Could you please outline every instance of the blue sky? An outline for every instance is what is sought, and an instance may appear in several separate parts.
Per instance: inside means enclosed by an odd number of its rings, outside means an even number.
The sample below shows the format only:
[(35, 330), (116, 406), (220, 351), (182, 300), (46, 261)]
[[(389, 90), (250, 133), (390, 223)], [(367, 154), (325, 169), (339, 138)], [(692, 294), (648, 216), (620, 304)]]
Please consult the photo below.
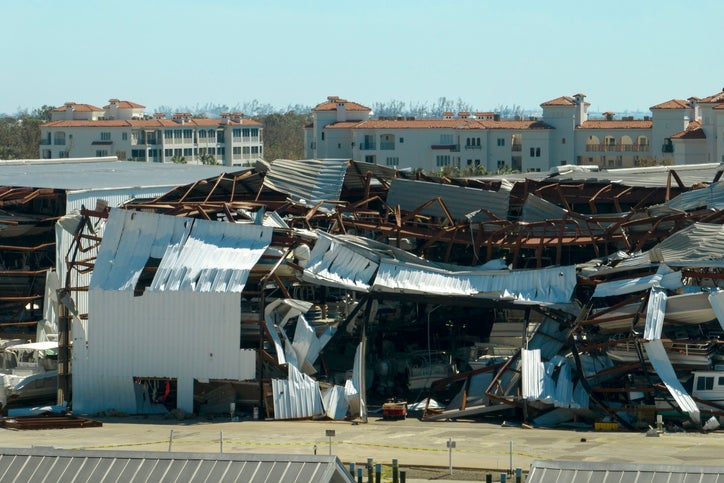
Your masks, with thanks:
[(724, 30), (717, 25), (724, 12), (724, 1), (638, 0), (597, 2), (574, 0), (458, 0), (319, 0), (143, 0), (15, 0), (3, 7), (2, 51), (3, 67), (0, 114), (72, 101), (103, 106), (113, 97), (145, 104), (151, 112), (158, 106), (192, 106), (210, 103), (237, 106), (253, 99), (281, 107), (297, 104), (314, 105), (332, 94), (367, 105), (395, 100), (411, 103), (432, 103), (440, 97), (464, 100), (477, 110), (490, 110), (502, 104), (534, 109), (547, 100), (580, 92), (585, 93), (593, 111), (641, 110), (673, 98), (704, 97), (724, 88), (724, 64), (718, 57), (724, 44)]

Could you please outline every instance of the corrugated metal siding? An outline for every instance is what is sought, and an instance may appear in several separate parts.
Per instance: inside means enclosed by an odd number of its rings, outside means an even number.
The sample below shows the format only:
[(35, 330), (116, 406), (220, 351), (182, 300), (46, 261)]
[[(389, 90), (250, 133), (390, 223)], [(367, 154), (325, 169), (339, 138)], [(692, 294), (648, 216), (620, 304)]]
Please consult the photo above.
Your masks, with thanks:
[(681, 482), (714, 483), (721, 482), (721, 474), (724, 474), (724, 467), (683, 465), (664, 465), (621, 463), (617, 462), (547, 461), (536, 460), (532, 463), (530, 471), (526, 479), (526, 483), (558, 483), (562, 482), (575, 483), (625, 482), (629, 483), (668, 483)]
[(679, 231), (668, 237), (649, 251), (650, 262), (657, 263), (691, 261), (719, 260), (724, 258), (724, 225), (718, 224), (696, 223)]
[(517, 300), (547, 303), (568, 303), (571, 299), (576, 282), (575, 266), (569, 266), (507, 272), (497, 271), (462, 270), (455, 272), (428, 267), (405, 264), (397, 261), (385, 260), (381, 264), (374, 282), (373, 291), (467, 296), (500, 297), (512, 297)]
[(664, 204), (669, 207), (680, 210), (689, 211), (706, 207), (721, 207), (724, 203), (724, 182), (720, 181), (709, 185), (705, 187), (692, 190), (682, 193)]
[(136, 402), (132, 382), (133, 377), (178, 378), (179, 406), (190, 413), (193, 409), (193, 380), (224, 379), (237, 380), (254, 379), (255, 359), (239, 349), (239, 317), (240, 293), (148, 292), (135, 298), (132, 291), (114, 291), (92, 290), (91, 295), (86, 349), (74, 347), (74, 409), (83, 413), (92, 413), (112, 408), (131, 413), (136, 413)]
[(324, 413), (320, 388), (318, 382), (303, 374), (290, 364), (288, 368), (288, 380), (272, 379), (274, 418), (278, 420), (310, 418)]
[[(110, 207), (118, 207), (130, 200), (140, 198), (149, 198), (159, 196), (172, 187), (135, 187), (131, 188), (70, 191), (66, 193), (66, 214), (82, 208), (95, 209), (97, 199), (104, 199)], [(73, 239), (73, 234), (61, 229), (56, 224), (56, 269), (60, 281), (65, 284), (67, 270), (66, 261)], [(75, 303), (79, 313), (88, 313), (88, 292), (80, 291), (72, 294)], [(90, 283), (91, 273), (80, 274), (74, 271), (72, 285), (76, 287), (88, 287)], [(97, 256), (97, 249), (92, 249), (81, 255), (85, 259)], [(98, 235), (102, 236), (105, 223), (101, 223), (96, 229)]]
[(521, 217), (521, 221), (530, 222), (544, 221), (551, 219), (559, 219), (563, 218), (566, 212), (564, 209), (533, 194), (529, 194), (526, 199), (523, 205)]
[(348, 160), (334, 159), (327, 159), (319, 160), (310, 159), (306, 160), (276, 160), (270, 164), (270, 168), (264, 179), (264, 186), (288, 195), (291, 199), (310, 207), (322, 201), (334, 201), (339, 200), (346, 171), (348, 164)]
[(349, 163), (344, 182), (345, 189), (363, 190), (366, 186), (366, 179), (367, 173), (371, 173), (372, 177), (370, 183), (373, 185), (383, 183), (388, 184), (394, 179), (398, 177), (406, 177), (406, 174), (397, 170), (376, 164), (351, 160)]
[(133, 290), (149, 257), (162, 259), (148, 291), (184, 291), (221, 292), (226, 291), (241, 292), (251, 269), (257, 262), (271, 241), (272, 228), (257, 225), (226, 223), (120, 210), (112, 210), (110, 214), (90, 285), (91, 289), (116, 290)]
[(309, 482), (332, 483), (354, 483), (354, 479), (335, 456), (278, 455), (268, 454), (264, 455), (243, 453), (225, 454), (134, 452), (41, 449), (10, 449), (0, 450), (0, 483), (24, 481), (118, 481), (129, 482), (168, 481), (179, 482), (202, 481), (289, 483)]
[[(455, 221), (466, 220), (466, 215), (477, 210), (486, 209), (502, 219), (507, 219), (511, 186), (508, 182), (502, 184), (499, 191), (493, 191), (450, 185), (403, 179), (393, 179), (387, 197), (387, 203), (394, 207), (399, 205), (402, 210), (413, 211), (426, 202), (439, 197), (443, 200), (446, 207)], [(444, 214), (439, 204), (433, 203), (420, 213), (431, 216), (443, 217)], [(471, 218), (475, 222), (489, 219), (488, 215), (478, 214)]]
[(354, 250), (347, 246), (345, 242), (338, 238), (319, 232), (319, 237), (310, 255), (310, 259), (305, 269), (304, 276), (305, 280), (311, 281), (325, 285), (337, 286), (359, 291), (369, 291), (372, 280), (379, 266), (375, 259), (380, 258), (368, 249), (368, 256), (360, 255), (360, 249)]

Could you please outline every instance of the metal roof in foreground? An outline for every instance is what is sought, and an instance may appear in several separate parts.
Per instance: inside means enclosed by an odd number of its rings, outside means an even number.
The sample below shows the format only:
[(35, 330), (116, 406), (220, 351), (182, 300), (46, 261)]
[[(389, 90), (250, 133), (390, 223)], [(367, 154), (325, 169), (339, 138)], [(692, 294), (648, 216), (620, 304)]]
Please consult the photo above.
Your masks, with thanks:
[(525, 483), (556, 483), (561, 482), (576, 483), (613, 482), (642, 483), (677, 483), (681, 482), (714, 483), (722, 481), (719, 475), (724, 474), (724, 466), (696, 466), (653, 464), (641, 464), (610, 462), (549, 461), (534, 461)]
[(247, 168), (213, 165), (203, 165), (117, 161), (116, 156), (99, 158), (75, 158), (59, 160), (22, 160), (0, 161), (0, 186), (59, 189), (71, 191), (80, 190), (162, 186), (171, 187), (188, 184), (200, 180), (217, 176), (222, 173), (242, 171)]
[(280, 483), (316, 482), (321, 483), (354, 483), (354, 480), (336, 456), (229, 453), (177, 453), (86, 450), (62, 450), (49, 448), (16, 449), (4, 448), (0, 450), (0, 483), (23, 481), (66, 481), (177, 482), (213, 481), (253, 483), (269, 482)]

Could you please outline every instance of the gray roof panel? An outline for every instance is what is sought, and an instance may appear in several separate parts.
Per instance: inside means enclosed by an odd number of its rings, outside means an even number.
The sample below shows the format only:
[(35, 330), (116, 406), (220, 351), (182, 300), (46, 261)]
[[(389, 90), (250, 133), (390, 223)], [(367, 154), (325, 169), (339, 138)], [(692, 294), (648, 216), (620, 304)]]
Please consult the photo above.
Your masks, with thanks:
[(310, 482), (353, 483), (353, 479), (342, 463), (335, 456), (258, 454), (236, 453), (222, 454), (202, 453), (101, 451), (97, 450), (61, 450), (50, 448), (19, 449), (15, 448), (0, 448), (0, 483), (22, 481), (52, 481), (56, 482), (99, 481), (145, 482), (149, 481), (202, 482), (206, 481), (284, 483)]
[(59, 189), (69, 191), (91, 189), (101, 189), (157, 186), (172, 187), (189, 184), (199, 180), (214, 177), (225, 172), (238, 172), (244, 170), (239, 167), (161, 163), (152, 163), (121, 161), (115, 161), (115, 158), (87, 158), (83, 159), (55, 160), (36, 160), (19, 162), (11, 161), (0, 161), (0, 185), (5, 186)]

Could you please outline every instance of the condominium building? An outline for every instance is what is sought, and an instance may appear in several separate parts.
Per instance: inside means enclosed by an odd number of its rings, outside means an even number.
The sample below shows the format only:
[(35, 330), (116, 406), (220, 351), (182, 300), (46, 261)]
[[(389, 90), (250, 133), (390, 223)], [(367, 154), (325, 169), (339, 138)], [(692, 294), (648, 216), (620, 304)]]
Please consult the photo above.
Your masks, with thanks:
[(131, 160), (145, 162), (163, 162), (212, 163), (234, 166), (252, 165), (256, 160), (263, 158), (263, 129), (260, 123), (246, 118), (240, 113), (223, 114), (217, 119), (194, 118), (190, 113), (175, 113), (172, 119), (166, 119), (164, 114), (147, 115), (144, 111), (145, 106), (128, 101), (112, 99), (102, 108), (87, 104), (66, 103), (61, 107), (52, 110), (50, 122), (41, 125), (40, 158), (47, 159), (55, 158), (117, 156), (119, 160)]
[(505, 120), (492, 113), (444, 113), (441, 119), (418, 119), (400, 116), (373, 119), (371, 109), (360, 104), (332, 96), (312, 109), (313, 123), (305, 127), (305, 158), (347, 158), (399, 168), (408, 168), (432, 171), (451, 166), (461, 169), (495, 171), (509, 169), (525, 172), (546, 171), (552, 167), (566, 164), (593, 165), (610, 168), (674, 164), (691, 164), (724, 161), (724, 136), (716, 136), (718, 126), (724, 127), (724, 92), (701, 99), (692, 97), (687, 100), (673, 99), (651, 107), (651, 115), (638, 120), (631, 117), (616, 118), (615, 113), (607, 112), (598, 119), (590, 119), (584, 93), (561, 97), (541, 103), (542, 115), (538, 118)]

